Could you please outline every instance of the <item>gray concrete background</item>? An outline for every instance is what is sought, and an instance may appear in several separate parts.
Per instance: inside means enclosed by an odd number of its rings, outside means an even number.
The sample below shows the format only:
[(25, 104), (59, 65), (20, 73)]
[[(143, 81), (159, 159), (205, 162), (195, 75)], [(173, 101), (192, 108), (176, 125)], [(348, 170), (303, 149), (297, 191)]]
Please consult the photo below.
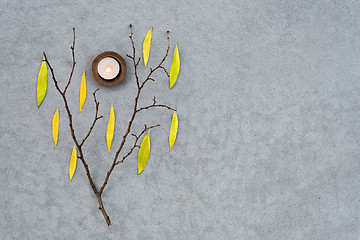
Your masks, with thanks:
[[(0, 4), (0, 38), (1, 158), (0, 239), (330, 239), (360, 239), (360, 142), (360, 5), (358, 1), (97, 1), (24, 1), (2, 0)], [(106, 117), (98, 123), (84, 150), (96, 185), (102, 183), (129, 118), (136, 89), (130, 60), (126, 81), (114, 88), (100, 87), (90, 75), (91, 60), (101, 51), (112, 50), (124, 55), (131, 52), (128, 23), (134, 24), (134, 35), (139, 55), (142, 50), (142, 41), (148, 29), (153, 25), (153, 37), (149, 65), (154, 66), (162, 57), (166, 48), (165, 30), (171, 30), (171, 55), (176, 44), (180, 47), (181, 69), (177, 84), (170, 92), (167, 78), (161, 73), (156, 74), (157, 82), (148, 84), (140, 104), (150, 104), (155, 94), (159, 103), (166, 103), (178, 109), (179, 121), (179, 134), (173, 151), (169, 153), (167, 137), (172, 115), (169, 111), (160, 109), (147, 112), (137, 118), (134, 130), (140, 130), (144, 123), (163, 125), (151, 133), (152, 148), (150, 160), (143, 174), (136, 176), (136, 153), (116, 169), (103, 196), (104, 203), (113, 223), (110, 229), (106, 226), (86, 178), (83, 166), (79, 163), (72, 183), (68, 182), (68, 169), (73, 143), (70, 137), (62, 101), (49, 77), (47, 97), (39, 110), (36, 105), (36, 81), (44, 49), (63, 88), (71, 67), (72, 26), (77, 28), (76, 54), (78, 63), (69, 92), (70, 106), (73, 112), (76, 133), (81, 137), (87, 131), (94, 112), (90, 91), (99, 88), (100, 113)], [(116, 116), (116, 131), (111, 155), (107, 154), (105, 134), (110, 105), (114, 104)], [(82, 71), (87, 70), (88, 96), (82, 113), (78, 113), (78, 94)], [(60, 110), (60, 132), (58, 148), (54, 150), (50, 122), (57, 106)], [(148, 71), (141, 65), (139, 73), (143, 78)], [(170, 68), (171, 58), (164, 64)]]

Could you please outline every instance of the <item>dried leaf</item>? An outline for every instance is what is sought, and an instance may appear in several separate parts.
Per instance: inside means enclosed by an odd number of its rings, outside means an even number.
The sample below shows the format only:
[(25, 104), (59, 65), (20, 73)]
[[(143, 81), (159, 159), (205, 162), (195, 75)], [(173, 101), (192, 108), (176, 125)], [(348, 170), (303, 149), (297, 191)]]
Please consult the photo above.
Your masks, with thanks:
[(43, 57), (43, 60), (41, 65), (40, 70), (38, 74), (37, 89), (37, 104), (38, 108), (39, 108), (46, 95), (47, 87), (47, 68), (45, 60), (45, 57)]
[(150, 130), (143, 139), (138, 153), (138, 174), (140, 174), (144, 169), (148, 161), (150, 154)]
[(179, 72), (180, 66), (180, 61), (179, 54), (177, 46), (177, 44), (174, 52), (171, 66), (170, 71), (170, 89), (172, 88), (175, 83), (176, 83)]
[(169, 142), (170, 150), (169, 150), (170, 152), (175, 142), (177, 134), (178, 126), (178, 118), (175, 110), (174, 112), (171, 125), (170, 129), (169, 138)]
[(83, 106), (86, 99), (87, 93), (87, 87), (86, 83), (85, 70), (82, 76), (80, 87), (80, 103), (79, 108), (81, 113), (81, 111)]
[(114, 134), (115, 118), (114, 110), (112, 105), (110, 112), (109, 120), (107, 130), (106, 136), (108, 149), (109, 153), (110, 153), (111, 146)]
[(59, 116), (58, 107), (53, 117), (52, 126), (53, 137), (54, 141), (55, 147), (56, 148), (58, 140), (59, 126)]
[(69, 169), (69, 175), (70, 183), (72, 179), (76, 168), (77, 156), (77, 151), (75, 146), (74, 146), (71, 158)]
[(143, 54), (144, 64), (146, 67), (149, 57), (150, 49), (151, 45), (152, 33), (152, 27), (151, 27), (146, 36), (143, 43)]

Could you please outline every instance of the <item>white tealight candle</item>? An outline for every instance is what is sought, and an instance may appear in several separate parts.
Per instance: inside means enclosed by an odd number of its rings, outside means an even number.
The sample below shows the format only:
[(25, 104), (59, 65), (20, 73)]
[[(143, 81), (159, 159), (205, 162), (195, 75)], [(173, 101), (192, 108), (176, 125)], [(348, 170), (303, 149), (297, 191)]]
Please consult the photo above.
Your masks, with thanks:
[(103, 58), (98, 64), (98, 72), (99, 74), (103, 79), (110, 80), (114, 79), (119, 73), (120, 71), (120, 66), (118, 62), (114, 58), (110, 57), (105, 57), (107, 58)]

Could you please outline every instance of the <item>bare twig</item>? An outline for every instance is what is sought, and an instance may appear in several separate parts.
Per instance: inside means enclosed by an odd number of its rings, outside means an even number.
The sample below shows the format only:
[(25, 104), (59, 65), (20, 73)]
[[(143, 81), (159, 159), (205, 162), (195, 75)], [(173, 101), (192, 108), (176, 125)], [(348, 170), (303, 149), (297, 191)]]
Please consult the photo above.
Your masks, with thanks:
[(46, 55), (44, 51), (43, 53), (44, 57), (46, 62), (50, 69), (52, 76), (52, 78), (54, 82), (56, 88), (62, 97), (64, 102), (65, 108), (67, 112), (69, 120), (69, 125), (71, 132), (71, 134), (76, 146), (78, 147), (79, 145), (77, 140), (75, 136), (75, 133), (72, 122), (72, 115), (69, 108), (65, 94), (61, 90), (58, 85), (58, 83), (55, 77), (54, 71), (51, 65), (48, 60), (47, 56)]
[(177, 110), (166, 105), (164, 105), (156, 104), (156, 97), (154, 96), (153, 100), (153, 104), (145, 107), (138, 108), (137, 111), (138, 112), (151, 108), (160, 107), (166, 108), (173, 111), (175, 111)]
[(169, 78), (170, 78), (170, 76), (166, 69), (164, 68), (166, 67), (160, 66), (160, 69), (161, 67)]
[(145, 126), (141, 133), (138, 136), (134, 134), (131, 134), (136, 138), (133, 145), (133, 146), (128, 153), (124, 156), (123, 156), (122, 160), (116, 162), (116, 166), (117, 165), (124, 162), (125, 159), (130, 155), (131, 155), (131, 154), (136, 147), (140, 147), (139, 148), (141, 147), (137, 145), (137, 143), (138, 141), (145, 132), (153, 128), (158, 127), (161, 125), (159, 124), (149, 127), (146, 127), (146, 124)]
[(158, 66), (154, 68), (155, 69), (150, 68), (150, 71), (147, 77), (144, 81), (140, 86), (141, 90), (143, 88), (147, 81), (149, 81), (149, 78), (151, 78), (151, 75), (157, 70), (161, 68), (161, 69), (165, 70), (165, 72), (169, 78), (169, 75), (166, 70), (162, 65), (166, 59), (168, 55), (170, 47), (169, 31), (167, 31), (167, 38), (168, 44), (165, 56), (164, 57), (161, 61)]
[(132, 59), (133, 61), (134, 68), (134, 72), (136, 80), (137, 85), (139, 88), (139, 78), (137, 72), (137, 67), (139, 63), (141, 58), (139, 57), (138, 61), (136, 63), (136, 52), (135, 45), (133, 39), (133, 35), (132, 26), (130, 23), (130, 30), (131, 32), (129, 37), (131, 41), (133, 51), (133, 55), (131, 56), (127, 54), (126, 56)]
[(96, 92), (100, 89), (96, 89), (93, 93), (94, 100), (96, 108), (94, 109), (96, 110), (94, 119), (92, 124), (87, 134), (82, 141), (80, 145), (81, 147), (85, 142), (86, 140), (90, 135), (96, 123), (96, 121), (104, 117), (102, 116), (98, 117), (98, 111), (100, 103), (97, 101), (96, 96)]
[(166, 105), (154, 104), (144, 107), (142, 107), (138, 109), (137, 108), (137, 112), (138, 112), (151, 108), (159, 107), (166, 108), (173, 111), (175, 111), (177, 110), (173, 108)]
[(67, 84), (63, 92), (64, 94), (65, 95), (68, 88), (70, 84), (72, 78), (76, 63), (75, 58), (75, 28), (73, 28), (73, 43), (71, 47), (72, 53), (72, 57), (73, 61), (72, 68)]

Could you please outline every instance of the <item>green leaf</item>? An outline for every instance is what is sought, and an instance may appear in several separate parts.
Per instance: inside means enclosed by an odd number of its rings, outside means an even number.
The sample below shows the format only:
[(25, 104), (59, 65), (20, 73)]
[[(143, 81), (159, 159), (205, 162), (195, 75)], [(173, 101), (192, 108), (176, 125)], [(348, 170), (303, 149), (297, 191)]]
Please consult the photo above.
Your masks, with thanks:
[(106, 136), (107, 143), (109, 154), (110, 152), (111, 146), (114, 134), (115, 118), (114, 110), (112, 105), (110, 112), (110, 114), (108, 124)]
[(170, 129), (169, 138), (169, 142), (170, 150), (169, 150), (170, 152), (175, 142), (177, 134), (178, 128), (178, 118), (175, 110), (174, 112), (171, 125)]
[(146, 67), (149, 57), (150, 49), (151, 45), (152, 33), (152, 27), (151, 27), (146, 36), (143, 43), (143, 54), (144, 64)]
[(37, 87), (37, 104), (38, 108), (39, 108), (46, 95), (47, 87), (47, 68), (45, 60), (45, 57), (43, 57), (43, 59), (38, 76)]
[(59, 126), (59, 113), (58, 108), (57, 108), (55, 113), (53, 117), (52, 126), (53, 137), (54, 141), (55, 147), (56, 148), (58, 140)]
[(75, 146), (74, 145), (69, 167), (69, 175), (70, 183), (72, 179), (75, 172), (77, 160), (77, 151)]
[(143, 139), (138, 153), (138, 174), (140, 174), (144, 169), (147, 164), (150, 154), (150, 130)]
[(79, 109), (81, 113), (81, 111), (83, 106), (86, 99), (87, 93), (87, 86), (86, 81), (85, 72), (84, 70), (82, 77), (80, 87), (80, 94)]
[(180, 61), (179, 54), (177, 46), (177, 44), (174, 52), (171, 66), (170, 71), (170, 89), (172, 88), (175, 83), (176, 83), (179, 72), (180, 66)]

